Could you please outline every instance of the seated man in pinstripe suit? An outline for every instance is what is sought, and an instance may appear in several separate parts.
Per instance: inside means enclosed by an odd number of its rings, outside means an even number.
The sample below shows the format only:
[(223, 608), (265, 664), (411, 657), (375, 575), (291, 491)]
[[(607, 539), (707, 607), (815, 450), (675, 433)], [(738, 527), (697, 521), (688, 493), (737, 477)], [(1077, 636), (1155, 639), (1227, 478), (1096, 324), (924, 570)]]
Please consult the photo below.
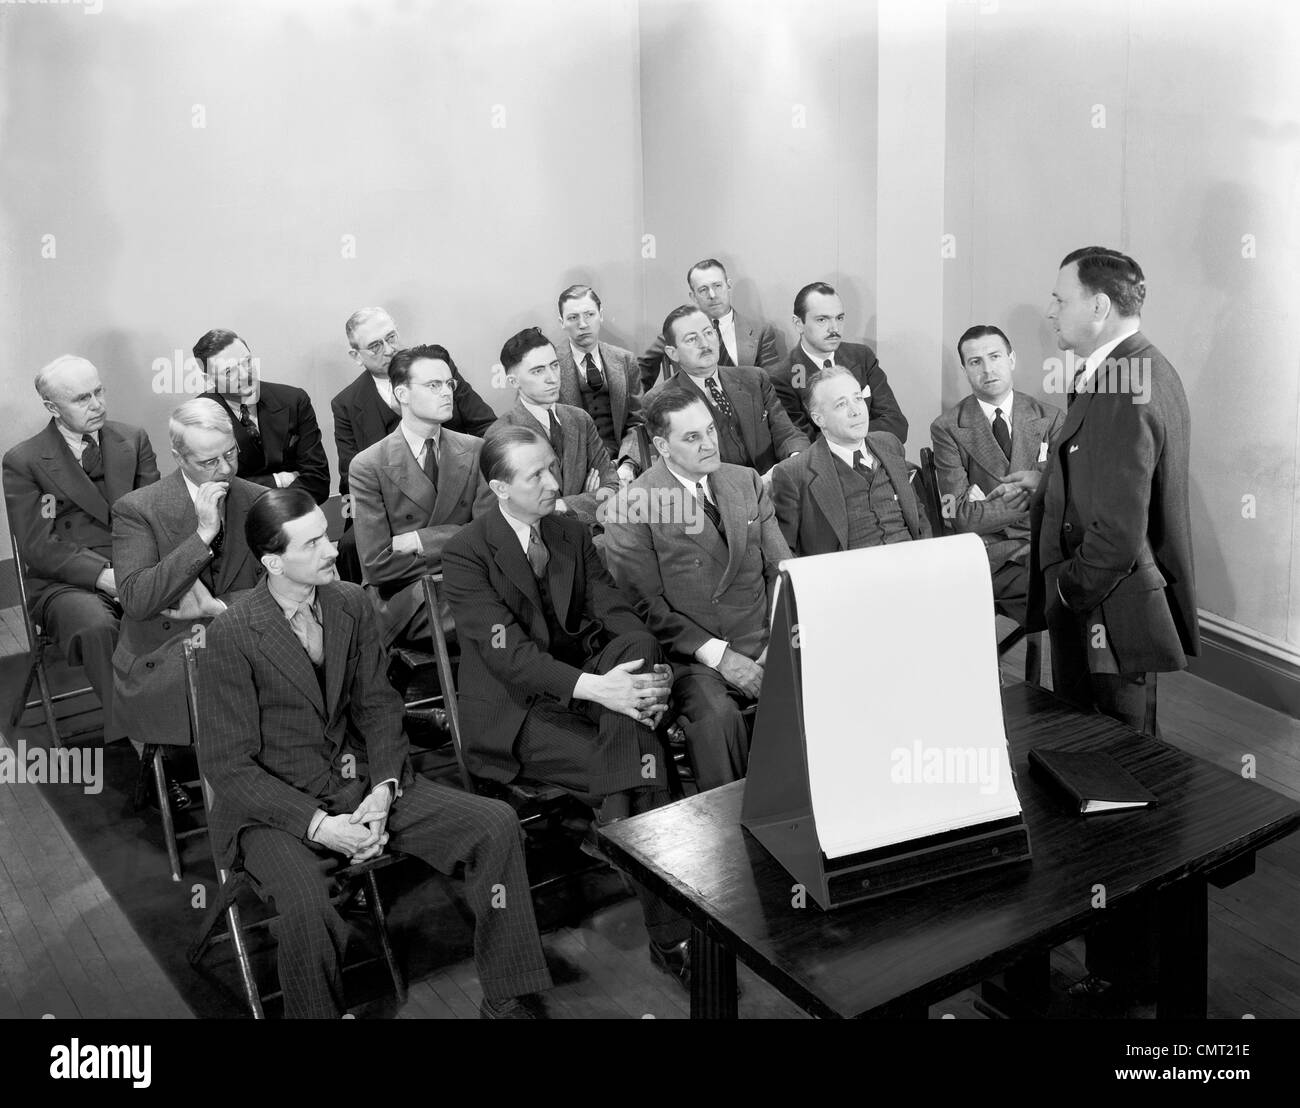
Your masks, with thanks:
[(200, 710), (207, 724), (199, 755), (214, 796), (210, 833), (225, 867), (240, 863), (261, 895), (273, 900), (280, 916), (278, 964), (287, 1017), (337, 1017), (345, 1011), (340, 964), (348, 928), (332, 905), (320, 861), (333, 855), (359, 863), (392, 846), (447, 874), (464, 863), (466, 896), (476, 916), (475, 958), (485, 997), (480, 1012), (486, 1018), (535, 1018), (531, 1007), (517, 998), (551, 985), (536, 929), (518, 819), (508, 805), (430, 783), (412, 774), (402, 722), (402, 702), (385, 677), (386, 663), (371, 604), (359, 586), (338, 580), (325, 517), (305, 490), (291, 488), (268, 492), (249, 510), (245, 530), (249, 547), (268, 571), (260, 583), (213, 622), (200, 655)]

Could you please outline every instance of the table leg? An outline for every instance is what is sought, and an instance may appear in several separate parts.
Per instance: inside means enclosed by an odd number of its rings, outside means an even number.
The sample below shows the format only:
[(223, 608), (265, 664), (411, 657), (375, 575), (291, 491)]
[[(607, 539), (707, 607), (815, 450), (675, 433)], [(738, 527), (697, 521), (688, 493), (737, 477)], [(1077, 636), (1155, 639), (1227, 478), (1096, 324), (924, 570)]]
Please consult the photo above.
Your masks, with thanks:
[(1157, 1006), (1157, 1019), (1205, 1019), (1207, 1014), (1207, 976), (1208, 914), (1206, 881), (1202, 876), (1193, 874), (1159, 893), (1159, 984)]
[(736, 962), (734, 953), (698, 927), (693, 927), (690, 942), (691, 985), (691, 1019), (737, 1019)]

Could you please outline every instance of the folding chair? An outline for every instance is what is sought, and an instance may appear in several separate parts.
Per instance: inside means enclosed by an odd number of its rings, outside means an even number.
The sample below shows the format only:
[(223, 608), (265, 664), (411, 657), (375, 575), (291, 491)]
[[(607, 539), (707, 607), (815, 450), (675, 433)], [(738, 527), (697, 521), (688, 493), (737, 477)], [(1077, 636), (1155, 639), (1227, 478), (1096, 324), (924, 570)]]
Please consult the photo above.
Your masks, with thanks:
[[(45, 665), (47, 657), (59, 655), (58, 646), (35, 621), (30, 611), (26, 583), (26, 566), (20, 550), (16, 533), (11, 519), (9, 523), (15, 571), (18, 587), (18, 604), (24, 620), (31, 660), (23, 685), (13, 704), (9, 721), (11, 728), (18, 728), (26, 711), (38, 707), (42, 708), (52, 750), (61, 747), (64, 738), (71, 739), (95, 733), (99, 728), (83, 728), (61, 736), (57, 725), (84, 712), (74, 712), (60, 720), (55, 711), (55, 705), (95, 692), (90, 685), (55, 694), (51, 693)], [(31, 700), (26, 699), (34, 683), (38, 686), (38, 697)]]
[[(917, 475), (921, 484), (923, 501), (934, 535), (939, 536), (954, 531), (953, 523), (943, 512), (932, 448), (922, 448), (920, 452), (921, 464)], [(1022, 641), (1026, 640), (1026, 649), (1024, 679), (1026, 683), (1037, 685), (1041, 680), (1041, 632), (1030, 632), (1016, 620), (1017, 626), (997, 643), (997, 652), (1000, 659)], [(1002, 603), (995, 600), (995, 614), (1015, 620)]]
[[(273, 915), (252, 924), (242, 924), (237, 898), (240, 889), (252, 886), (243, 870), (230, 871), (222, 866), (215, 844), (211, 844), (213, 864), (217, 874), (218, 888), (187, 954), (190, 964), (196, 966), (210, 947), (228, 940), (234, 951), (247, 1003), (253, 1019), (265, 1019), (263, 1003), (281, 995), (281, 990), (265, 994), (260, 992), (253, 972), (246, 939), (250, 932), (269, 927), (278, 918)], [(365, 862), (353, 865), (322, 859), (322, 870), (337, 886), (330, 900), (336, 907), (354, 901), (357, 883), (364, 882), (366, 904), (399, 1004), (406, 1000), (406, 985), (395, 958), (387, 928), (387, 921), (376, 879), (376, 872), (402, 860), (402, 854), (386, 853)], [(184, 645), (186, 679), (192, 730), (196, 754), (200, 753), (201, 737), (196, 657), (193, 644), (187, 641)], [(212, 788), (202, 773), (200, 760), (200, 774), (205, 812), (210, 817), (213, 800)], [(374, 963), (378, 958), (373, 957), (347, 965), (347, 970)], [(216, 930), (225, 916), (225, 931)]]

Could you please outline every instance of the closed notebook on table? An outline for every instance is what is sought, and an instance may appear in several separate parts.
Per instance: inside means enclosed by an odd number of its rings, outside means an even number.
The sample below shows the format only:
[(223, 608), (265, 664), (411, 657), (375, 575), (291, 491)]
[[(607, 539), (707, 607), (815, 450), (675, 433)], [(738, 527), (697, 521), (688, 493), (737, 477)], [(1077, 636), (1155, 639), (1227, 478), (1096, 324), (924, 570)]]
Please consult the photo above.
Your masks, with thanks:
[(1075, 752), (1047, 749), (1034, 749), (1028, 754), (1031, 771), (1049, 781), (1082, 815), (1158, 805), (1158, 799), (1109, 755), (1097, 752)]

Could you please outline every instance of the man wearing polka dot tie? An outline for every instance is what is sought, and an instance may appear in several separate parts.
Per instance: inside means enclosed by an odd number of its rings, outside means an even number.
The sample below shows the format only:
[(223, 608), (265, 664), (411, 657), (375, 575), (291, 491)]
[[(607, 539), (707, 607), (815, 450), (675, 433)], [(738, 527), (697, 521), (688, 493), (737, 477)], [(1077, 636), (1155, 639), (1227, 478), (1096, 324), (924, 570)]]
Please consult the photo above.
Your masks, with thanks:
[(957, 348), (972, 394), (942, 414), (931, 426), (936, 476), (945, 513), (956, 532), (980, 534), (989, 557), (994, 596), (1017, 622), (1024, 622), (1027, 591), (1027, 567), (1030, 538), (1028, 505), (1013, 509), (1005, 499), (988, 500), (988, 495), (1012, 473), (1043, 467), (1049, 443), (1058, 434), (1066, 413), (1012, 387), (1015, 355), (1007, 336), (995, 325), (975, 325), (959, 338)]

